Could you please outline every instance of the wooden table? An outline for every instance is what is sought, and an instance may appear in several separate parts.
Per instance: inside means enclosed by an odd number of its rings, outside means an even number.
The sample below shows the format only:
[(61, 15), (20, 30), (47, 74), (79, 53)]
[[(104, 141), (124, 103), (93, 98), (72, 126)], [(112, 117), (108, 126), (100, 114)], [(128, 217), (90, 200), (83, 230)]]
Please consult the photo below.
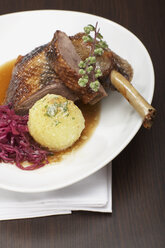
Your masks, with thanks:
[(0, 0), (0, 14), (24, 10), (41, 9), (61, 9), (81, 11), (99, 15), (112, 20), (124, 26), (138, 36), (147, 48), (153, 61), (156, 75), (156, 85), (153, 104), (158, 110), (158, 114), (152, 129), (148, 131), (142, 128), (140, 130), (132, 141), (118, 157), (113, 162), (113, 214), (107, 214), (80, 212), (73, 213), (72, 215), (20, 220), (6, 221), (0, 222), (0, 248), (50, 248), (111, 248), (165, 248), (165, 189), (165, 153), (163, 143), (165, 146), (165, 72), (165, 64), (164, 60), (165, 54), (165, 35), (164, 31), (165, 17), (164, 13), (165, 7), (164, 0), (97, 0), (93, 1), (85, 0), (81, 1), (75, 0), (37, 0)]

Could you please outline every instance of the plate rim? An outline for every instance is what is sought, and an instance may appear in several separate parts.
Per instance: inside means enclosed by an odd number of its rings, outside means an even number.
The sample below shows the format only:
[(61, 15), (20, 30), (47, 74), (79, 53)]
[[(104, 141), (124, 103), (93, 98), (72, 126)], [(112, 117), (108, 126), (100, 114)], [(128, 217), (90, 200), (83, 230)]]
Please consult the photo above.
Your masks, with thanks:
[[(17, 186), (11, 186), (5, 185), (0, 183), (0, 187), (1, 189), (5, 189), (16, 192), (29, 193), (34, 193), (45, 192), (54, 190), (58, 190), (72, 185), (82, 180), (96, 172), (112, 161), (116, 156), (120, 154), (135, 136), (139, 130), (142, 124), (142, 119), (139, 119), (134, 127), (131, 131), (131, 135), (129, 135), (127, 139), (120, 145), (120, 149), (117, 150), (113, 155), (114, 156), (109, 156), (113, 159), (109, 159), (109, 157), (106, 158), (101, 165), (91, 169), (82, 175), (77, 177), (76, 176), (76, 180), (71, 180), (64, 184), (64, 183), (60, 185), (56, 186), (55, 185), (45, 187), (41, 189), (40, 186), (38, 188), (34, 189), (25, 188), (21, 188)], [(91, 16), (98, 18), (98, 17), (106, 21), (111, 22), (114, 26), (118, 26), (125, 31), (134, 36), (134, 37), (144, 49), (147, 55), (149, 63), (150, 63), (150, 67), (152, 79), (152, 95), (151, 93), (147, 100), (150, 104), (152, 101), (155, 89), (155, 74), (153, 65), (150, 54), (140, 39), (131, 31), (120, 24), (101, 16), (88, 13), (79, 11), (67, 10), (46, 9), (38, 10), (40, 9), (37, 10), (31, 10), (7, 13), (2, 15), (0, 15), (0, 21), (2, 17), (4, 17), (18, 15), (26, 13), (30, 13), (49, 12), (64, 12), (80, 14)]]

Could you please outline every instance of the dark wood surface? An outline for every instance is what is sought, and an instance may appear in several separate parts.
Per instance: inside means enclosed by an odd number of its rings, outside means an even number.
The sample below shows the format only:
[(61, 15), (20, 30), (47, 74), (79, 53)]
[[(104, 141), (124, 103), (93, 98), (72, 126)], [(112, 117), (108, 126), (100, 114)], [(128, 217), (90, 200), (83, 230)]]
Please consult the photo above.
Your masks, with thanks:
[(67, 216), (55, 216), (42, 218), (7, 221), (0, 222), (0, 248), (46, 248), (108, 248), (165, 248), (165, 242), (165, 147), (165, 83), (165, 64), (164, 60), (165, 54), (164, 50), (165, 38), (164, 28), (165, 20), (165, 7), (164, 0), (97, 0), (93, 1), (87, 0), (80, 1), (76, 0), (0, 0), (0, 14), (25, 10), (40, 9), (61, 9), (81, 11), (99, 15), (112, 20), (122, 25), (127, 28), (140, 38), (149, 51), (154, 65), (156, 77), (156, 85), (153, 104), (158, 110), (158, 115), (152, 128), (149, 132), (142, 127), (132, 141), (125, 149), (113, 162), (113, 214), (106, 214), (82, 212), (77, 212)]

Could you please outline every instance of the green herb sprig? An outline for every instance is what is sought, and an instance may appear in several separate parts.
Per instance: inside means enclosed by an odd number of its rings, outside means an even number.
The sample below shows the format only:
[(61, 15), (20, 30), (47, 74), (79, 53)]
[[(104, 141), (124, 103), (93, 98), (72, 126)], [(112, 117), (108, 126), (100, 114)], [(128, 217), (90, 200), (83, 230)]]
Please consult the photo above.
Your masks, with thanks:
[[(97, 28), (98, 24), (98, 22), (97, 21), (95, 28), (94, 26), (90, 24), (84, 28), (85, 35), (82, 38), (84, 43), (85, 42), (90, 42), (91, 44), (91, 49), (88, 59), (87, 57), (84, 61), (82, 60), (80, 61), (79, 66), (79, 74), (81, 74), (81, 78), (78, 80), (78, 84), (82, 87), (86, 87), (88, 83), (90, 87), (94, 92), (95, 92), (99, 91), (100, 83), (98, 80), (99, 77), (102, 76), (102, 72), (101, 72), (100, 68), (96, 68), (96, 56), (101, 56), (108, 47), (107, 43), (101, 39), (103, 39), (103, 37), (99, 31), (101, 30)], [(94, 33), (94, 37), (91, 36), (92, 31)]]

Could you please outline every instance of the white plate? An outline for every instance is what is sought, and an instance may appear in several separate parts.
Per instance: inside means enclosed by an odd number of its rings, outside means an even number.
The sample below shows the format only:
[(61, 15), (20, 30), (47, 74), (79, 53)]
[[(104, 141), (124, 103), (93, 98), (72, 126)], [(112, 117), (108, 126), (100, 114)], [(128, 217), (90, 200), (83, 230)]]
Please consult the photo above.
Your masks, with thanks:
[[(126, 29), (119, 25), (109, 20), (96, 16), (88, 14), (68, 11), (45, 10), (43, 11), (33, 11), (16, 13), (0, 16), (0, 64), (15, 58), (20, 54), (25, 54), (34, 48), (48, 42), (52, 39), (54, 32), (58, 29), (64, 31), (69, 35), (73, 35), (78, 32), (82, 31), (84, 26), (88, 24), (95, 24), (98, 20), (101, 32), (112, 50), (130, 62), (134, 69), (134, 75), (132, 83), (147, 100), (151, 102), (154, 90), (154, 73), (152, 63), (148, 52), (138, 38)], [(126, 146), (132, 139), (139, 129), (142, 123), (142, 119), (125, 100), (117, 92), (112, 92), (109, 97), (102, 101), (101, 116), (100, 122), (91, 138), (87, 143), (74, 153), (69, 155), (62, 161), (52, 166), (49, 165), (34, 171), (22, 171), (13, 165), (0, 163), (0, 187), (16, 191), (27, 192), (39, 192), (57, 189), (70, 185), (94, 173), (116, 157)]]

